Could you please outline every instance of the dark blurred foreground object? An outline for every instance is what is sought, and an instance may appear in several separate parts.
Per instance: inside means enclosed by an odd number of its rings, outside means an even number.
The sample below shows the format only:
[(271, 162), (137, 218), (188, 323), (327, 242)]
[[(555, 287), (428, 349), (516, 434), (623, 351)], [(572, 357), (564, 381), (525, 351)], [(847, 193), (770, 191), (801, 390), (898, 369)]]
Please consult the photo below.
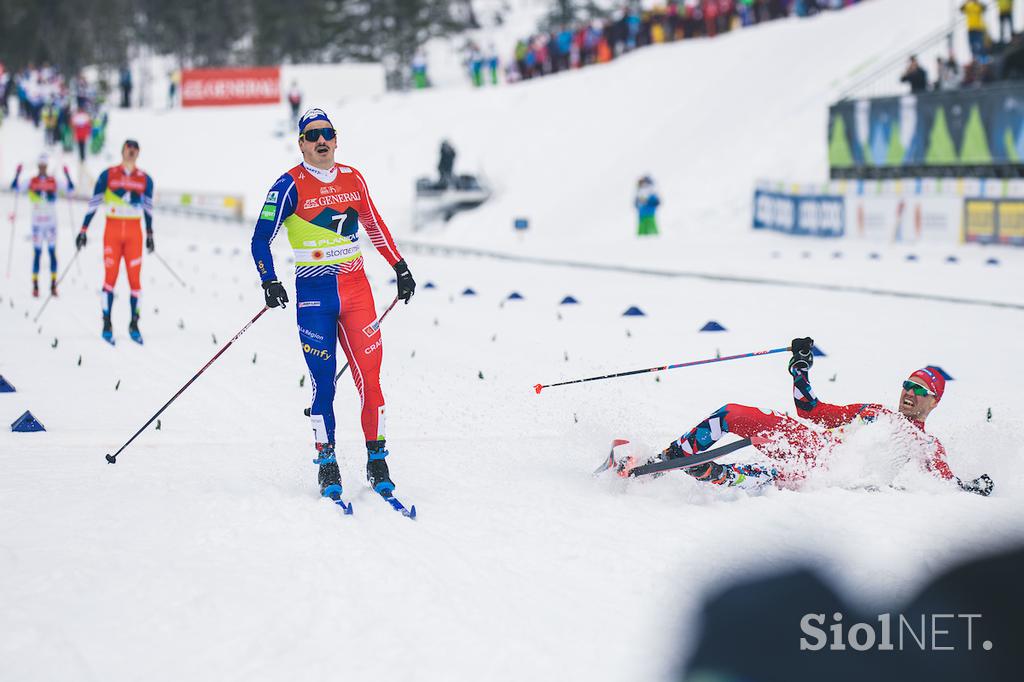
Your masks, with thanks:
[(930, 582), (909, 604), (893, 604), (870, 611), (847, 603), (812, 571), (802, 570), (735, 585), (705, 603), (695, 652), (674, 677), (689, 682), (858, 682), (983, 680), (987, 682), (1020, 681), (1024, 676), (1024, 548), (963, 563)]

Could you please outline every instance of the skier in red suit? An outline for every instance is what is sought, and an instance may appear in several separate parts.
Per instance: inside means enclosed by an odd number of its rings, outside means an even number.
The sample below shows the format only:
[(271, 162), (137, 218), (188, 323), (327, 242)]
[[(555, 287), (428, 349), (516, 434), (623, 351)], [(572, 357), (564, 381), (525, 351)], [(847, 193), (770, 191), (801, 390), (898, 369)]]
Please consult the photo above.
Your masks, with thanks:
[[(901, 418), (898, 424), (907, 424), (906, 436), (920, 456), (923, 466), (941, 479), (953, 481), (963, 490), (987, 496), (995, 486), (987, 473), (971, 481), (961, 481), (949, 468), (944, 447), (936, 438), (925, 431), (925, 420), (941, 399), (945, 389), (945, 379), (935, 367), (925, 367), (914, 372), (902, 383), (898, 411), (891, 410), (879, 404), (860, 403), (838, 406), (819, 401), (809, 383), (809, 371), (813, 363), (813, 339), (793, 339), (789, 371), (793, 379), (793, 394), (798, 416), (828, 430), (817, 430), (799, 420), (774, 411), (731, 403), (724, 406), (671, 444), (656, 459), (666, 460), (693, 456), (709, 449), (727, 432), (749, 439), (766, 455), (779, 462), (779, 468), (750, 464), (721, 464), (713, 462), (685, 469), (686, 473), (698, 480), (716, 485), (751, 489), (771, 484), (791, 484), (803, 477), (802, 471), (817, 465), (819, 456), (828, 454), (842, 439), (843, 428), (857, 422), (870, 423), (885, 415)], [(618, 473), (625, 477), (637, 463), (631, 456), (618, 463)]]

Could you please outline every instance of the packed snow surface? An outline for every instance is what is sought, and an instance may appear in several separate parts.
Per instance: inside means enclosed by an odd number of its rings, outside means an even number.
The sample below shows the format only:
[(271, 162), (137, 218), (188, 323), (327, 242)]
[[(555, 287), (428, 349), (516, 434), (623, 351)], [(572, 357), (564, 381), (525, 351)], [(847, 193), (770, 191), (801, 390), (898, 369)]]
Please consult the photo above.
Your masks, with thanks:
[[(264, 305), (249, 251), (250, 226), (155, 214), (157, 250), (188, 285), (182, 287), (155, 257), (143, 261), (142, 347), (127, 339), (128, 301), (123, 274), (113, 312), (116, 347), (100, 340), (101, 237), (99, 223), (44, 316), (29, 294), (30, 249), (24, 199), (19, 207), (12, 273), (0, 282), (0, 373), (18, 389), (0, 397), (0, 669), (11, 680), (278, 680), (340, 675), (346, 679), (645, 680), (662, 679), (694, 640), (694, 613), (708, 593), (736, 578), (809, 562), (842, 590), (870, 605), (905, 599), (944, 566), (1024, 539), (1019, 339), (1023, 330), (1020, 253), (956, 246), (918, 250), (919, 261), (904, 261), (905, 249), (883, 246), (878, 261), (844, 243), (815, 243), (749, 234), (746, 221), (753, 178), (763, 174), (813, 180), (824, 175), (824, 124), (831, 83), (872, 51), (892, 50), (912, 32), (930, 33), (931, 1), (878, 0), (807, 22), (785, 21), (710, 41), (653, 48), (604, 67), (507, 89), (389, 95), (376, 102), (347, 102), (333, 110), (344, 135), (341, 159), (363, 169), (420, 287), (410, 305), (399, 305), (383, 324), (389, 459), (399, 495), (420, 512), (414, 523), (393, 512), (365, 486), (357, 394), (347, 374), (338, 385), (339, 461), (353, 516), (318, 498), (308, 419), (310, 388), (291, 307), (267, 312), (111, 465), (105, 461)], [(824, 401), (896, 403), (901, 379), (923, 364), (938, 364), (954, 377), (927, 428), (945, 443), (953, 471), (966, 479), (988, 472), (997, 485), (990, 499), (966, 494), (907, 464), (885, 421), (857, 431), (801, 489), (749, 494), (708, 488), (679, 473), (646, 482), (590, 476), (615, 437), (629, 438), (639, 452), (655, 452), (728, 401), (793, 412), (785, 353), (533, 392), (535, 384), (785, 346), (808, 334), (826, 354), (815, 361), (812, 383)], [(244, 193), (253, 211), (274, 178), (297, 160), (292, 136), (272, 137), (277, 110), (116, 112), (110, 139), (132, 134), (143, 142), (142, 164), (163, 187)], [(430, 171), (445, 133), (502, 188), (494, 203), (428, 235), (412, 234), (407, 219), (412, 179)], [(864, 286), (935, 297), (956, 295), (973, 303), (542, 265), (428, 251), (437, 243), (658, 269)], [(631, 240), (630, 187), (644, 171), (658, 177), (665, 200), (663, 238), (641, 245)], [(39, 141), (17, 120), (0, 129), (4, 174), (18, 157), (29, 162)], [(379, 311), (395, 296), (387, 265), (368, 247), (365, 253)], [(46, 426), (46, 433), (12, 433), (5, 427), (28, 409)], [(73, 235), (62, 203), (59, 255), (68, 264)], [(519, 242), (510, 221), (523, 211), (537, 228)], [(293, 294), (284, 240), (278, 237), (278, 269)], [(726, 332), (698, 332), (709, 319), (722, 323)], [(13, 211), (12, 197), (2, 195), (1, 214)], [(620, 316), (635, 304), (646, 317)], [(735, 461), (760, 459), (748, 448)], [(558, 305), (570, 293), (580, 305)]]

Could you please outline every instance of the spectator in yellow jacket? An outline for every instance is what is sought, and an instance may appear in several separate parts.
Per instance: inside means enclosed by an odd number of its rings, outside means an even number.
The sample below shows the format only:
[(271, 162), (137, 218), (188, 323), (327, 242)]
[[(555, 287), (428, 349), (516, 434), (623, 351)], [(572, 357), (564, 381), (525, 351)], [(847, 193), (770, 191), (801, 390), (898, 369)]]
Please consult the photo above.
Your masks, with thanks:
[(961, 5), (960, 10), (966, 17), (968, 36), (971, 52), (976, 61), (983, 62), (985, 56), (984, 47), (986, 31), (984, 16), (986, 5), (979, 0), (968, 0)]

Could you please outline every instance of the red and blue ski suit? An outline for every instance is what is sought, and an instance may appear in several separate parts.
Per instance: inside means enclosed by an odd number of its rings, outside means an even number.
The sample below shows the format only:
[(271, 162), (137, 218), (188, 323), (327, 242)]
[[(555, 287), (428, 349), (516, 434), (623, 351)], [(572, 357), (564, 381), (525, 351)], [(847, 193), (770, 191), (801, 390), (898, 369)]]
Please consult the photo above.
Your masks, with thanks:
[[(819, 455), (828, 453), (841, 441), (842, 427), (859, 420), (870, 422), (885, 414), (899, 416), (917, 427), (913, 432), (918, 445), (925, 454), (923, 460), (926, 467), (940, 477), (949, 480), (955, 478), (947, 463), (945, 449), (939, 440), (924, 431), (924, 422), (909, 419), (878, 404), (858, 403), (841, 406), (820, 402), (814, 393), (806, 370), (795, 370), (793, 376), (793, 394), (798, 416), (828, 429), (823, 433), (792, 417), (773, 411), (731, 403), (722, 407), (670, 445), (670, 457), (694, 455), (707, 450), (726, 433), (753, 439), (763, 454), (781, 462), (798, 465), (791, 471), (782, 471), (778, 478), (782, 481), (802, 478), (801, 470), (814, 466)], [(696, 478), (714, 483), (723, 482), (715, 478), (724, 476), (727, 472), (710, 464), (688, 470)], [(743, 474), (748, 465), (730, 465), (739, 467), (738, 472)]]
[(56, 248), (57, 227), (56, 208), (57, 195), (60, 190), (69, 195), (74, 189), (74, 185), (65, 166), (63, 170), (63, 178), (42, 174), (29, 178), (21, 178), (21, 166), (19, 166), (11, 186), (12, 191), (18, 192), (27, 191), (32, 210), (31, 218), (33, 249), (34, 249), (32, 274), (33, 284), (37, 285), (41, 262), (41, 254), (44, 241), (47, 245), (50, 266), (51, 284), (55, 284), (57, 267)]
[(106, 222), (104, 232), (104, 256), (105, 276), (103, 289), (106, 295), (104, 299), (104, 313), (109, 315), (112, 305), (114, 289), (119, 275), (120, 265), (123, 258), (129, 283), (132, 317), (138, 316), (138, 299), (141, 294), (141, 270), (143, 247), (142, 225), (144, 221), (146, 236), (152, 236), (153, 182), (149, 175), (137, 168), (128, 171), (122, 164), (105, 169), (98, 178), (80, 232), (86, 232), (96, 212), (102, 205), (106, 207)]
[(371, 199), (363, 176), (353, 167), (337, 163), (327, 172), (302, 163), (282, 175), (270, 189), (252, 237), (252, 254), (262, 281), (278, 280), (269, 246), (283, 225), (295, 255), (296, 314), (300, 344), (310, 373), (312, 388), (311, 421), (317, 443), (335, 443), (335, 419), (333, 408), (338, 345), (343, 349), (361, 400), (361, 426), (367, 443), (385, 440), (385, 404), (379, 380), (382, 357), (382, 338), (375, 322), (376, 313), (370, 286), (365, 275), (359, 240), (360, 223), (373, 245), (392, 267), (402, 258), (391, 235)]

